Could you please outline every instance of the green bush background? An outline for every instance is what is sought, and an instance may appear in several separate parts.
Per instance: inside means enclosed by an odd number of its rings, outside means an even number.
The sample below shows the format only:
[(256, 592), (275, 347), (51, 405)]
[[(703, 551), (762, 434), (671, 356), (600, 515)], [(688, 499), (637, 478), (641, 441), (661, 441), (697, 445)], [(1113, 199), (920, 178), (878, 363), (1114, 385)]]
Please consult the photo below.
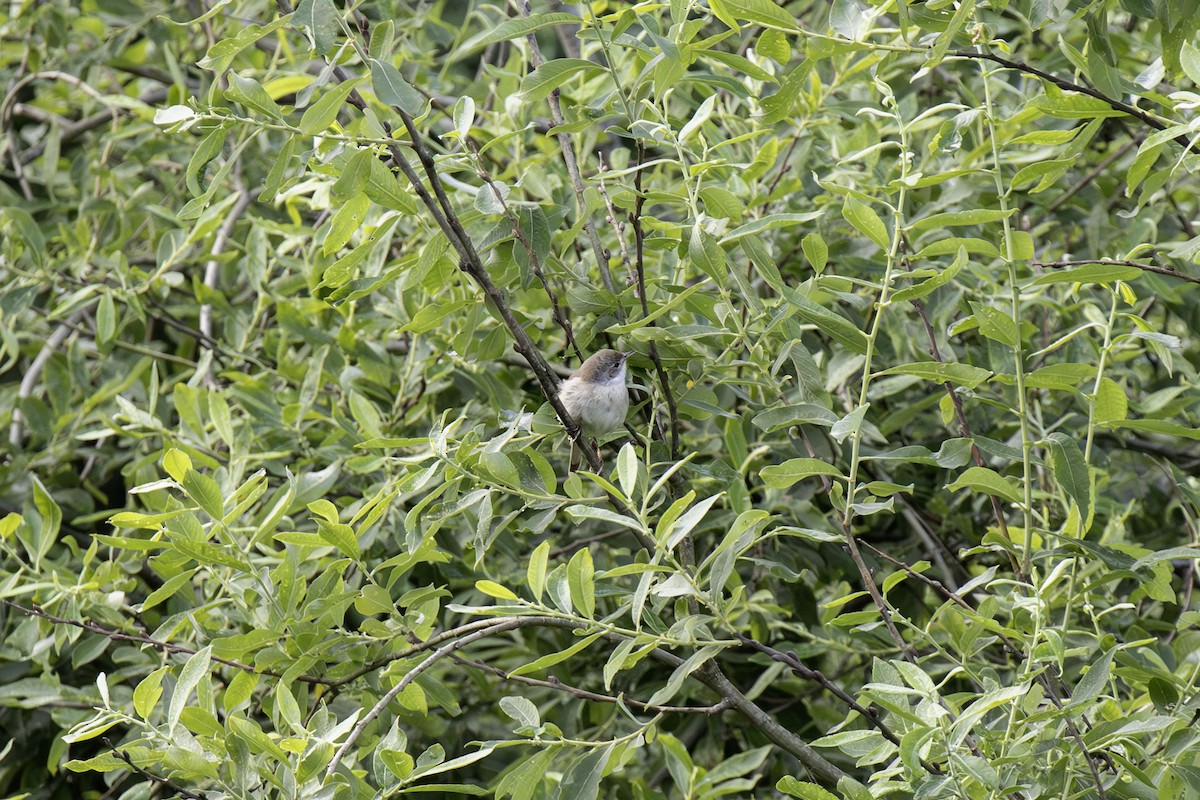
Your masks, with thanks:
[[(390, 797), (420, 792), (508, 797), (1200, 797), (1195, 569), (1200, 532), (1196, 166), (1200, 11), (1184, 0), (999, 0), (597, 3), (405, 2), (190, 2), (12, 2), (0, 16), (6, 94), (0, 110), (0, 418), (7, 443), (0, 469), (0, 795), (8, 797)], [(631, 351), (634, 443), (614, 435), (573, 475), (552, 386), (587, 354), (607, 345)]]

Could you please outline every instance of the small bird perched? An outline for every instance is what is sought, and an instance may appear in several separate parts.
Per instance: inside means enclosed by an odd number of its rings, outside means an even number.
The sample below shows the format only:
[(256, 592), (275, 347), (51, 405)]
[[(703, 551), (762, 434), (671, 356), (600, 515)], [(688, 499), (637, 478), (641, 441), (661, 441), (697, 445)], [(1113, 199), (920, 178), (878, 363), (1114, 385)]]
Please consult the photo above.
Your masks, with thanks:
[(630, 354), (603, 348), (586, 359), (573, 376), (563, 383), (559, 390), (559, 397), (565, 409), (582, 427), (587, 434), (597, 436), (607, 433), (621, 426), (625, 421), (629, 404), (626, 382), (626, 363)]

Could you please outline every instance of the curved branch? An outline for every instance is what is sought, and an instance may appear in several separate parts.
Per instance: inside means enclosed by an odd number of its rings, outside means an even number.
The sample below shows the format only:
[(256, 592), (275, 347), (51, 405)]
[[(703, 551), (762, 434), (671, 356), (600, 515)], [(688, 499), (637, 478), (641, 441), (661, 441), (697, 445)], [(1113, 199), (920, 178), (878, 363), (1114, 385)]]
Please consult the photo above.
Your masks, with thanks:
[[(1005, 67), (1034, 75), (1047, 81), (1064, 90), (1080, 93), (1098, 99), (1113, 108), (1137, 119), (1157, 130), (1166, 130), (1169, 126), (1161, 120), (1138, 108), (1106, 95), (1090, 87), (1069, 81), (1022, 62), (1013, 61), (990, 53), (967, 50), (951, 51), (948, 55), (961, 58), (990, 61)], [(1172, 138), (1187, 151), (1200, 153), (1200, 147), (1181, 134)]]

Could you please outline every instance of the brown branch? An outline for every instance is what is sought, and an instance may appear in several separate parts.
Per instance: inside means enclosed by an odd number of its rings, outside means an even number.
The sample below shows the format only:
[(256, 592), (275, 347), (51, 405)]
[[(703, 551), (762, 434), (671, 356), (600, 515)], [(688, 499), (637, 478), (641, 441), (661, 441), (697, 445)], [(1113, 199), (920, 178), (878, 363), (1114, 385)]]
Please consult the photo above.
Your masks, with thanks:
[[(981, 452), (974, 442), (970, 428), (966, 418), (961, 398), (951, 383), (946, 381), (943, 386), (953, 406), (960, 436), (971, 439), (971, 454), (976, 466), (984, 467), (985, 463)], [(934, 332), (922, 301), (918, 298), (911, 300), (912, 304), (923, 324), (929, 344), (928, 352), (935, 361), (944, 362)], [(993, 495), (988, 495), (993, 513), (999, 530), (1006, 540), (1011, 541), (1003, 511), (998, 498)], [(1009, 554), (1012, 567), (1015, 573), (1018, 567), (1013, 557)]]
[[(193, 655), (197, 653), (196, 649), (152, 638), (143, 634), (132, 634), (114, 630), (88, 620), (78, 620), (56, 616), (45, 611), (38, 606), (26, 607), (7, 599), (0, 598), (0, 603), (29, 616), (45, 619), (55, 624), (72, 626), (113, 640), (149, 645), (164, 652), (174, 654)], [(283, 673), (260, 669), (248, 664), (213, 655), (211, 660), (242, 671), (279, 678), (283, 678)], [(329, 679), (301, 674), (294, 679), (301, 682), (331, 686), (336, 686), (339, 682)]]
[(1050, 269), (1058, 269), (1093, 264), (1112, 265), (1134, 267), (1143, 271), (1180, 279), (1191, 283), (1200, 284), (1200, 277), (1193, 276), (1181, 273), (1171, 268), (1161, 267), (1128, 260), (1090, 259), (1042, 262), (1038, 261), (1031, 262), (1032, 266)]
[(569, 685), (554, 676), (541, 680), (522, 675), (511, 675), (504, 670), (481, 661), (468, 658), (452, 653), (450, 657), (458, 663), (493, 674), (502, 680), (522, 683), (526, 685), (552, 689), (565, 692), (583, 700), (619, 704), (639, 708), (646, 712), (661, 713), (715, 715), (731, 707), (731, 702), (727, 697), (715, 704), (707, 706), (671, 706), (653, 705), (627, 697), (600, 694)]
[[(642, 188), (642, 177), (644, 170), (636, 169), (634, 181), (634, 209), (630, 212), (629, 219), (633, 228), (635, 244), (635, 266), (637, 285), (637, 291), (643, 318), (649, 315), (645, 276), (644, 242), (645, 236), (641, 218), (645, 197)], [(655, 342), (650, 340), (648, 350), (649, 356), (654, 365), (660, 386), (668, 409), (670, 437), (669, 444), (672, 461), (679, 461), (680, 424), (678, 411), (669, 378), (661, 362)], [(639, 141), (637, 152), (637, 166), (644, 162), (644, 145)]]
[(520, 222), (507, 203), (501, 191), (484, 167), (478, 145), (467, 136), (466, 141), (475, 156), (478, 177), (485, 182), (502, 208), (504, 214), (511, 224), (516, 238), (526, 252), (532, 270), (542, 285), (551, 305), (551, 313), (554, 320), (564, 332), (567, 342), (581, 363), (585, 359), (576, 341), (571, 323), (562, 309), (558, 296), (545, 274), (540, 260), (527, 236), (520, 226)]
[[(946, 598), (963, 608), (975, 616), (979, 616), (978, 612), (957, 593), (949, 589), (938, 581), (912, 569), (909, 565), (864, 542), (866, 546), (879, 556), (901, 569), (908, 575), (924, 583)], [(1096, 762), (1107, 762), (1109, 769), (1113, 768), (1110, 757), (1104, 753), (1094, 753), (1087, 748), (1078, 729), (1069, 717), (1064, 717), (1064, 721), (1070, 735), (1085, 756), (1099, 795), (1103, 800), (1106, 796)], [(1051, 664), (1048, 675), (1046, 671), (1038, 673), (1035, 679), (1042, 685), (1051, 701), (1061, 712), (1064, 708), (1061, 697), (1065, 695), (1069, 698), (1069, 693)], [(1024, 652), (1009, 640), (1003, 633), (989, 629), (1018, 662), (1024, 662), (1027, 657)], [(1051, 682), (1050, 674), (1061, 684), (1058, 690)]]
[(1047, 209), (1048, 214), (1054, 212), (1068, 201), (1076, 194), (1091, 183), (1115, 162), (1144, 140), (1144, 135), (1138, 134), (1132, 138), (1114, 152), (1100, 162), (1052, 203)]
[[(821, 672), (806, 665), (793, 653), (788, 653), (758, 641), (735, 630), (732, 634), (746, 645), (785, 665), (795, 674), (803, 679), (815, 682), (838, 698), (850, 708), (858, 713), (879, 731), (886, 738), (895, 744), (900, 745), (900, 739), (879, 717), (874, 711), (859, 704), (855, 699), (839, 686), (835, 684)], [(932, 772), (940, 772), (935, 768), (927, 767)]]
[[(618, 293), (608, 266), (608, 255), (600, 240), (586, 203), (582, 178), (569, 134), (560, 131), (556, 136), (575, 194), (579, 211), (584, 223), (584, 228), (588, 235), (602, 280), (606, 288), (615, 299)], [(556, 87), (549, 95), (547, 99), (550, 108), (552, 120), (555, 126), (565, 125), (565, 121), (559, 99), (559, 91)], [(535, 35), (530, 33), (526, 38), (530, 49), (530, 62), (536, 70), (544, 61)], [(524, 0), (520, 5), (520, 12), (523, 17), (528, 17), (531, 12), (530, 0)], [(618, 319), (623, 319), (623, 312), (619, 304), (615, 304), (615, 313)]]
[(109, 748), (110, 752), (126, 763), (130, 768), (149, 781), (167, 788), (177, 796), (189, 800), (207, 800), (205, 795), (187, 790), (173, 783), (169, 779), (152, 774), (137, 765), (126, 752), (115, 747), (108, 737), (104, 735), (101, 739), (105, 746)]
[[(1142, 110), (1116, 99), (1109, 97), (1093, 88), (1063, 79), (1025, 63), (1010, 60), (993, 54), (967, 50), (951, 51), (948, 55), (961, 58), (990, 61), (1005, 67), (1034, 75), (1047, 81), (1066, 91), (1076, 92), (1098, 99), (1112, 108), (1135, 118), (1158, 131), (1166, 130), (1169, 126), (1164, 122)], [(1181, 134), (1172, 138), (1186, 151), (1200, 153), (1200, 147)]]
[[(235, 180), (239, 187), (237, 198), (215, 234), (209, 253), (209, 258), (204, 269), (203, 282), (206, 287), (215, 291), (221, 263), (219, 258), (224, 249), (237, 223), (251, 202), (251, 194), (241, 183), (240, 176)], [(202, 335), (208, 339), (212, 339), (212, 305), (204, 302), (199, 311), (199, 328)], [(211, 364), (205, 363), (204, 374), (201, 379), (207, 382), (211, 379)], [(211, 348), (205, 347), (210, 354), (214, 352)]]

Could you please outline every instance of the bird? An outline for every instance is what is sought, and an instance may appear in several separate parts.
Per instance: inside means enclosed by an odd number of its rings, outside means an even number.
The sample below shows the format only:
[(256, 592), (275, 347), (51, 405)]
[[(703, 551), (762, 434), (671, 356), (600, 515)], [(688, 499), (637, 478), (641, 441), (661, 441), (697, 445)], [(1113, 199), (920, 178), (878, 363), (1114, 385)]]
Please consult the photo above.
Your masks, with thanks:
[(584, 361), (575, 374), (562, 384), (559, 390), (559, 398), (566, 411), (583, 429), (589, 436), (600, 436), (623, 425), (628, 411), (629, 403), (626, 381), (626, 363), (631, 354), (609, 349), (603, 349), (594, 353)]

